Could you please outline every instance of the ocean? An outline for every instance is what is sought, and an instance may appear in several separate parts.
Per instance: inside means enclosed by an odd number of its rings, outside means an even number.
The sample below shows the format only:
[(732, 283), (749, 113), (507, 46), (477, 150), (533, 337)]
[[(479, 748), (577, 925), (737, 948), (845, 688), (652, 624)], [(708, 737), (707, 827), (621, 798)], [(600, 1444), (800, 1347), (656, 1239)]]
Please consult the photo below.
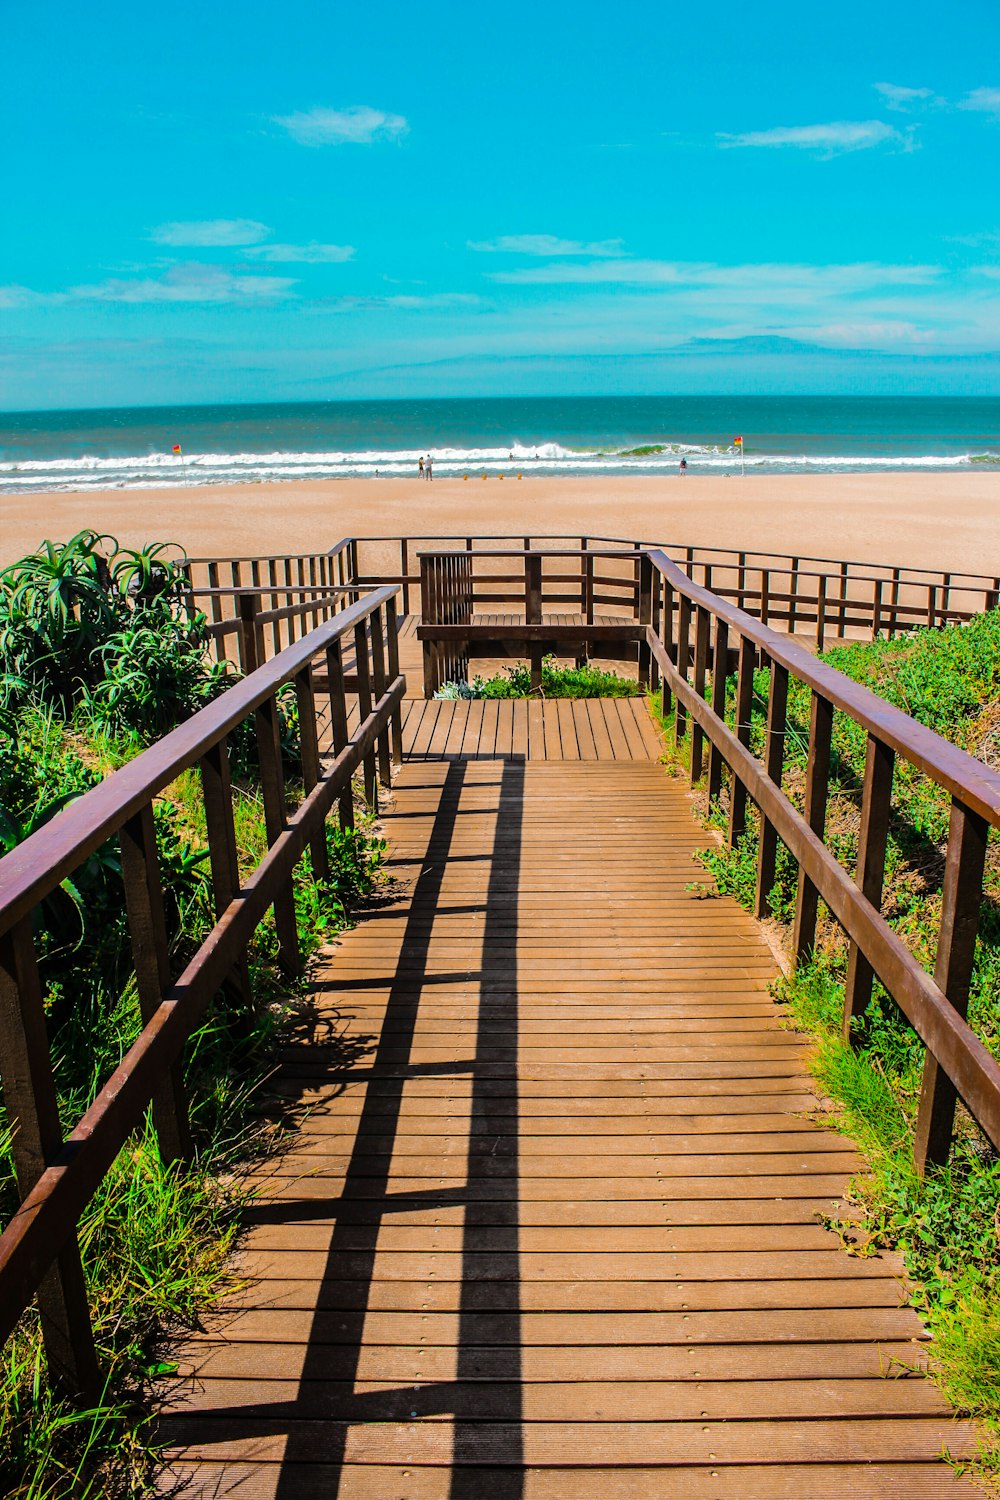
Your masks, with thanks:
[(677, 397), (493, 398), (127, 408), (0, 414), (0, 491), (13, 492), (120, 487), (146, 487), (414, 475), (420, 457), (431, 455), (438, 476), (515, 470), (533, 474), (654, 474), (676, 470), (683, 457), (690, 473), (735, 472), (741, 463), (733, 438), (743, 437), (743, 461), (748, 473), (1000, 468), (1000, 398), (685, 396)]

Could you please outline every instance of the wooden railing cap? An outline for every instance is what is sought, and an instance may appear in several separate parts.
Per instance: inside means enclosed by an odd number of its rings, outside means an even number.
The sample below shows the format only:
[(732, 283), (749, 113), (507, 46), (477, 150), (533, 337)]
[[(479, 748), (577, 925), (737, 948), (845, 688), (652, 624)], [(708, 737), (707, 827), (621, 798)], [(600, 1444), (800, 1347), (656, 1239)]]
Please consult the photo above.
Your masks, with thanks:
[(763, 649), (771, 660), (781, 663), (801, 681), (854, 718), (875, 737), (886, 743), (951, 793), (959, 801), (995, 826), (1000, 826), (1000, 776), (970, 754), (947, 741), (870, 690), (826, 664), (818, 661), (789, 636), (781, 635), (693, 581), (662, 551), (656, 548), (649, 553), (655, 567), (676, 591), (733, 627), (739, 635)]

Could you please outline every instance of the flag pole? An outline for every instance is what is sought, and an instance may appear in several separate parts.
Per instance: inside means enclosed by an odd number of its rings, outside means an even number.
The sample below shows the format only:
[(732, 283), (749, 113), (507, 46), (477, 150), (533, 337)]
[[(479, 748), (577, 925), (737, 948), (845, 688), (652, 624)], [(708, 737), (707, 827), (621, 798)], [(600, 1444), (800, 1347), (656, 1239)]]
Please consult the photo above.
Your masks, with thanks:
[(741, 478), (745, 478), (745, 445), (741, 436), (740, 448), (741, 458)]

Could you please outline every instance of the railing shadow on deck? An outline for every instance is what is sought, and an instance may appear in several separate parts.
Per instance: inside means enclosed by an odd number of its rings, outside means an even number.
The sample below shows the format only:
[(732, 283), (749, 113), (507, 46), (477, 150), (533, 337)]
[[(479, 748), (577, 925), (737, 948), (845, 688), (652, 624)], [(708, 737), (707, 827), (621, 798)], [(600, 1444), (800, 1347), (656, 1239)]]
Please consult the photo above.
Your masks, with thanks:
[[(449, 1500), (481, 1500), (481, 1443), (473, 1433), (476, 1383), (489, 1376), (492, 1400), (490, 1493), (494, 1500), (520, 1500), (523, 1494), (522, 1373), (519, 1253), (517, 879), (520, 862), (524, 763), (497, 760), (495, 779), (475, 782), (477, 791), (496, 787), (495, 834), (487, 884), (474, 1052), (441, 1065), (411, 1065), (420, 1005), (428, 979), (431, 943), (468, 768), (456, 759), (446, 770), (433, 826), (410, 900), (399, 962), (386, 980), (388, 995), (379, 1042), (367, 1060), (324, 1079), (332, 1085), (364, 1081), (365, 1094), (341, 1193), (336, 1198), (261, 1202), (248, 1211), (248, 1223), (287, 1224), (333, 1217), (334, 1222), (295, 1400), (199, 1412), (199, 1420), (212, 1417), (214, 1436), (224, 1442), (229, 1422), (235, 1437), (280, 1430), (287, 1438), (274, 1500), (298, 1500), (303, 1466), (322, 1464), (327, 1494), (337, 1495), (351, 1425), (451, 1415), (455, 1422)], [(353, 1390), (362, 1373), (365, 1326), (382, 1225), (401, 1212), (464, 1207), (454, 1378), (360, 1394)], [(408, 1084), (437, 1076), (472, 1080), (465, 1186), (396, 1192), (391, 1186), (392, 1165)], [(349, 1259), (354, 1295), (338, 1299), (336, 1342), (331, 1342), (330, 1307), (323, 1303), (323, 1286), (345, 1285), (344, 1260)], [(316, 1418), (324, 1420), (322, 1447), (317, 1448)], [(336, 997), (335, 967), (330, 991)]]

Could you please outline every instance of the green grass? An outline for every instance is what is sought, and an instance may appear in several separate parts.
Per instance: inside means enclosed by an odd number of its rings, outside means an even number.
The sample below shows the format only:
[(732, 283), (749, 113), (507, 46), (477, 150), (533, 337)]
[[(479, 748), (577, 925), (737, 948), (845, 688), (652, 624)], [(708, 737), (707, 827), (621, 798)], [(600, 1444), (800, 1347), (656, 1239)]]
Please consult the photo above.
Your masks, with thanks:
[[(856, 1032), (857, 1049), (845, 1047), (840, 1033), (848, 943), (822, 905), (813, 960), (774, 986), (791, 1022), (818, 1039), (814, 1068), (822, 1088), (840, 1107), (842, 1126), (861, 1147), (869, 1167), (851, 1186), (868, 1250), (891, 1247), (902, 1253), (920, 1311), (932, 1333), (935, 1374), (956, 1406), (981, 1418), (988, 1434), (977, 1473), (996, 1491), (1000, 1465), (1000, 1162), (965, 1110), (960, 1109), (950, 1166), (919, 1179), (912, 1163), (913, 1135), (924, 1056), (922, 1044), (879, 984)], [(841, 646), (825, 654), (828, 662), (973, 754), (1000, 764), (1000, 612), (991, 612), (962, 627), (917, 633), (899, 640)], [(901, 760), (896, 771), (883, 904), (887, 919), (928, 972), (934, 968), (950, 798), (926, 777)], [(995, 833), (990, 842), (969, 1014), (970, 1023), (992, 1053), (1000, 1057), (1000, 851)], [(835, 716), (827, 845), (852, 873), (857, 853), (866, 733), (839, 711)], [(718, 888), (752, 909), (756, 881), (757, 815), (750, 805), (747, 831), (734, 849), (714, 840), (697, 855)], [(801, 811), (808, 732), (809, 693), (792, 683), (783, 790)], [(797, 881), (796, 863), (779, 843), (777, 879), (770, 898), (780, 937), (788, 947)], [(764, 745), (767, 674), (756, 676), (751, 744), (759, 756)], [(690, 767), (690, 730), (675, 750), (672, 713), (663, 725), (667, 738), (666, 761), (679, 773)], [(727, 826), (728, 794), (718, 805), (699, 804), (707, 826), (721, 833)], [(726, 684), (730, 727), (736, 682)], [(839, 1225), (846, 1241), (857, 1237), (857, 1224)]]
[[(246, 1195), (245, 1168), (261, 1155), (282, 1148), (283, 1122), (265, 1093), (279, 1041), (308, 990), (308, 973), (292, 984), (280, 972), (273, 915), (269, 912), (250, 945), (251, 1006), (238, 1014), (225, 992), (216, 997), (184, 1052), (183, 1069), (195, 1149), (191, 1162), (165, 1164), (149, 1117), (126, 1144), (80, 1221), (79, 1236), (105, 1390), (93, 1408), (81, 1412), (48, 1384), (36, 1310), (26, 1312), (3, 1352), (0, 1379), (0, 1494), (23, 1500), (145, 1496), (157, 1461), (149, 1420), (156, 1383), (171, 1374), (173, 1341), (233, 1288), (230, 1260)], [(0, 663), (7, 675), (0, 701), (0, 853), (18, 842), (224, 687), (177, 602), (160, 549), (114, 557), (120, 583), (136, 577), (147, 598), (110, 589), (98, 561), (98, 540), (89, 535), (9, 569), (0, 580)], [(72, 1128), (141, 1030), (125, 917), (121, 867), (115, 840), (109, 840), (44, 901), (37, 915), (36, 945), (63, 1128)], [(214, 924), (200, 779), (192, 769), (179, 777), (153, 805), (173, 973), (177, 973)], [(306, 960), (347, 923), (379, 877), (384, 845), (359, 805), (357, 831), (326, 826), (330, 881), (314, 880), (308, 853), (296, 869), (293, 889), (300, 948)], [(268, 847), (252, 735), (249, 729), (231, 736), (236, 837), (241, 871), (250, 873)], [(0, 1223), (7, 1223), (18, 1203), (7, 1123), (0, 1109)], [(300, 799), (296, 714), (286, 696), (281, 727), (290, 804)], [(144, 631), (155, 614), (158, 645), (145, 641), (141, 661), (122, 637)], [(150, 695), (162, 694), (158, 712), (148, 712)]]
[(475, 677), (472, 683), (447, 683), (434, 695), (438, 698), (489, 699), (520, 699), (532, 697), (574, 699), (639, 696), (643, 690), (635, 680), (587, 664), (581, 667), (557, 667), (553, 656), (543, 658), (541, 690), (536, 693), (532, 691), (530, 666), (521, 662), (490, 678)]

